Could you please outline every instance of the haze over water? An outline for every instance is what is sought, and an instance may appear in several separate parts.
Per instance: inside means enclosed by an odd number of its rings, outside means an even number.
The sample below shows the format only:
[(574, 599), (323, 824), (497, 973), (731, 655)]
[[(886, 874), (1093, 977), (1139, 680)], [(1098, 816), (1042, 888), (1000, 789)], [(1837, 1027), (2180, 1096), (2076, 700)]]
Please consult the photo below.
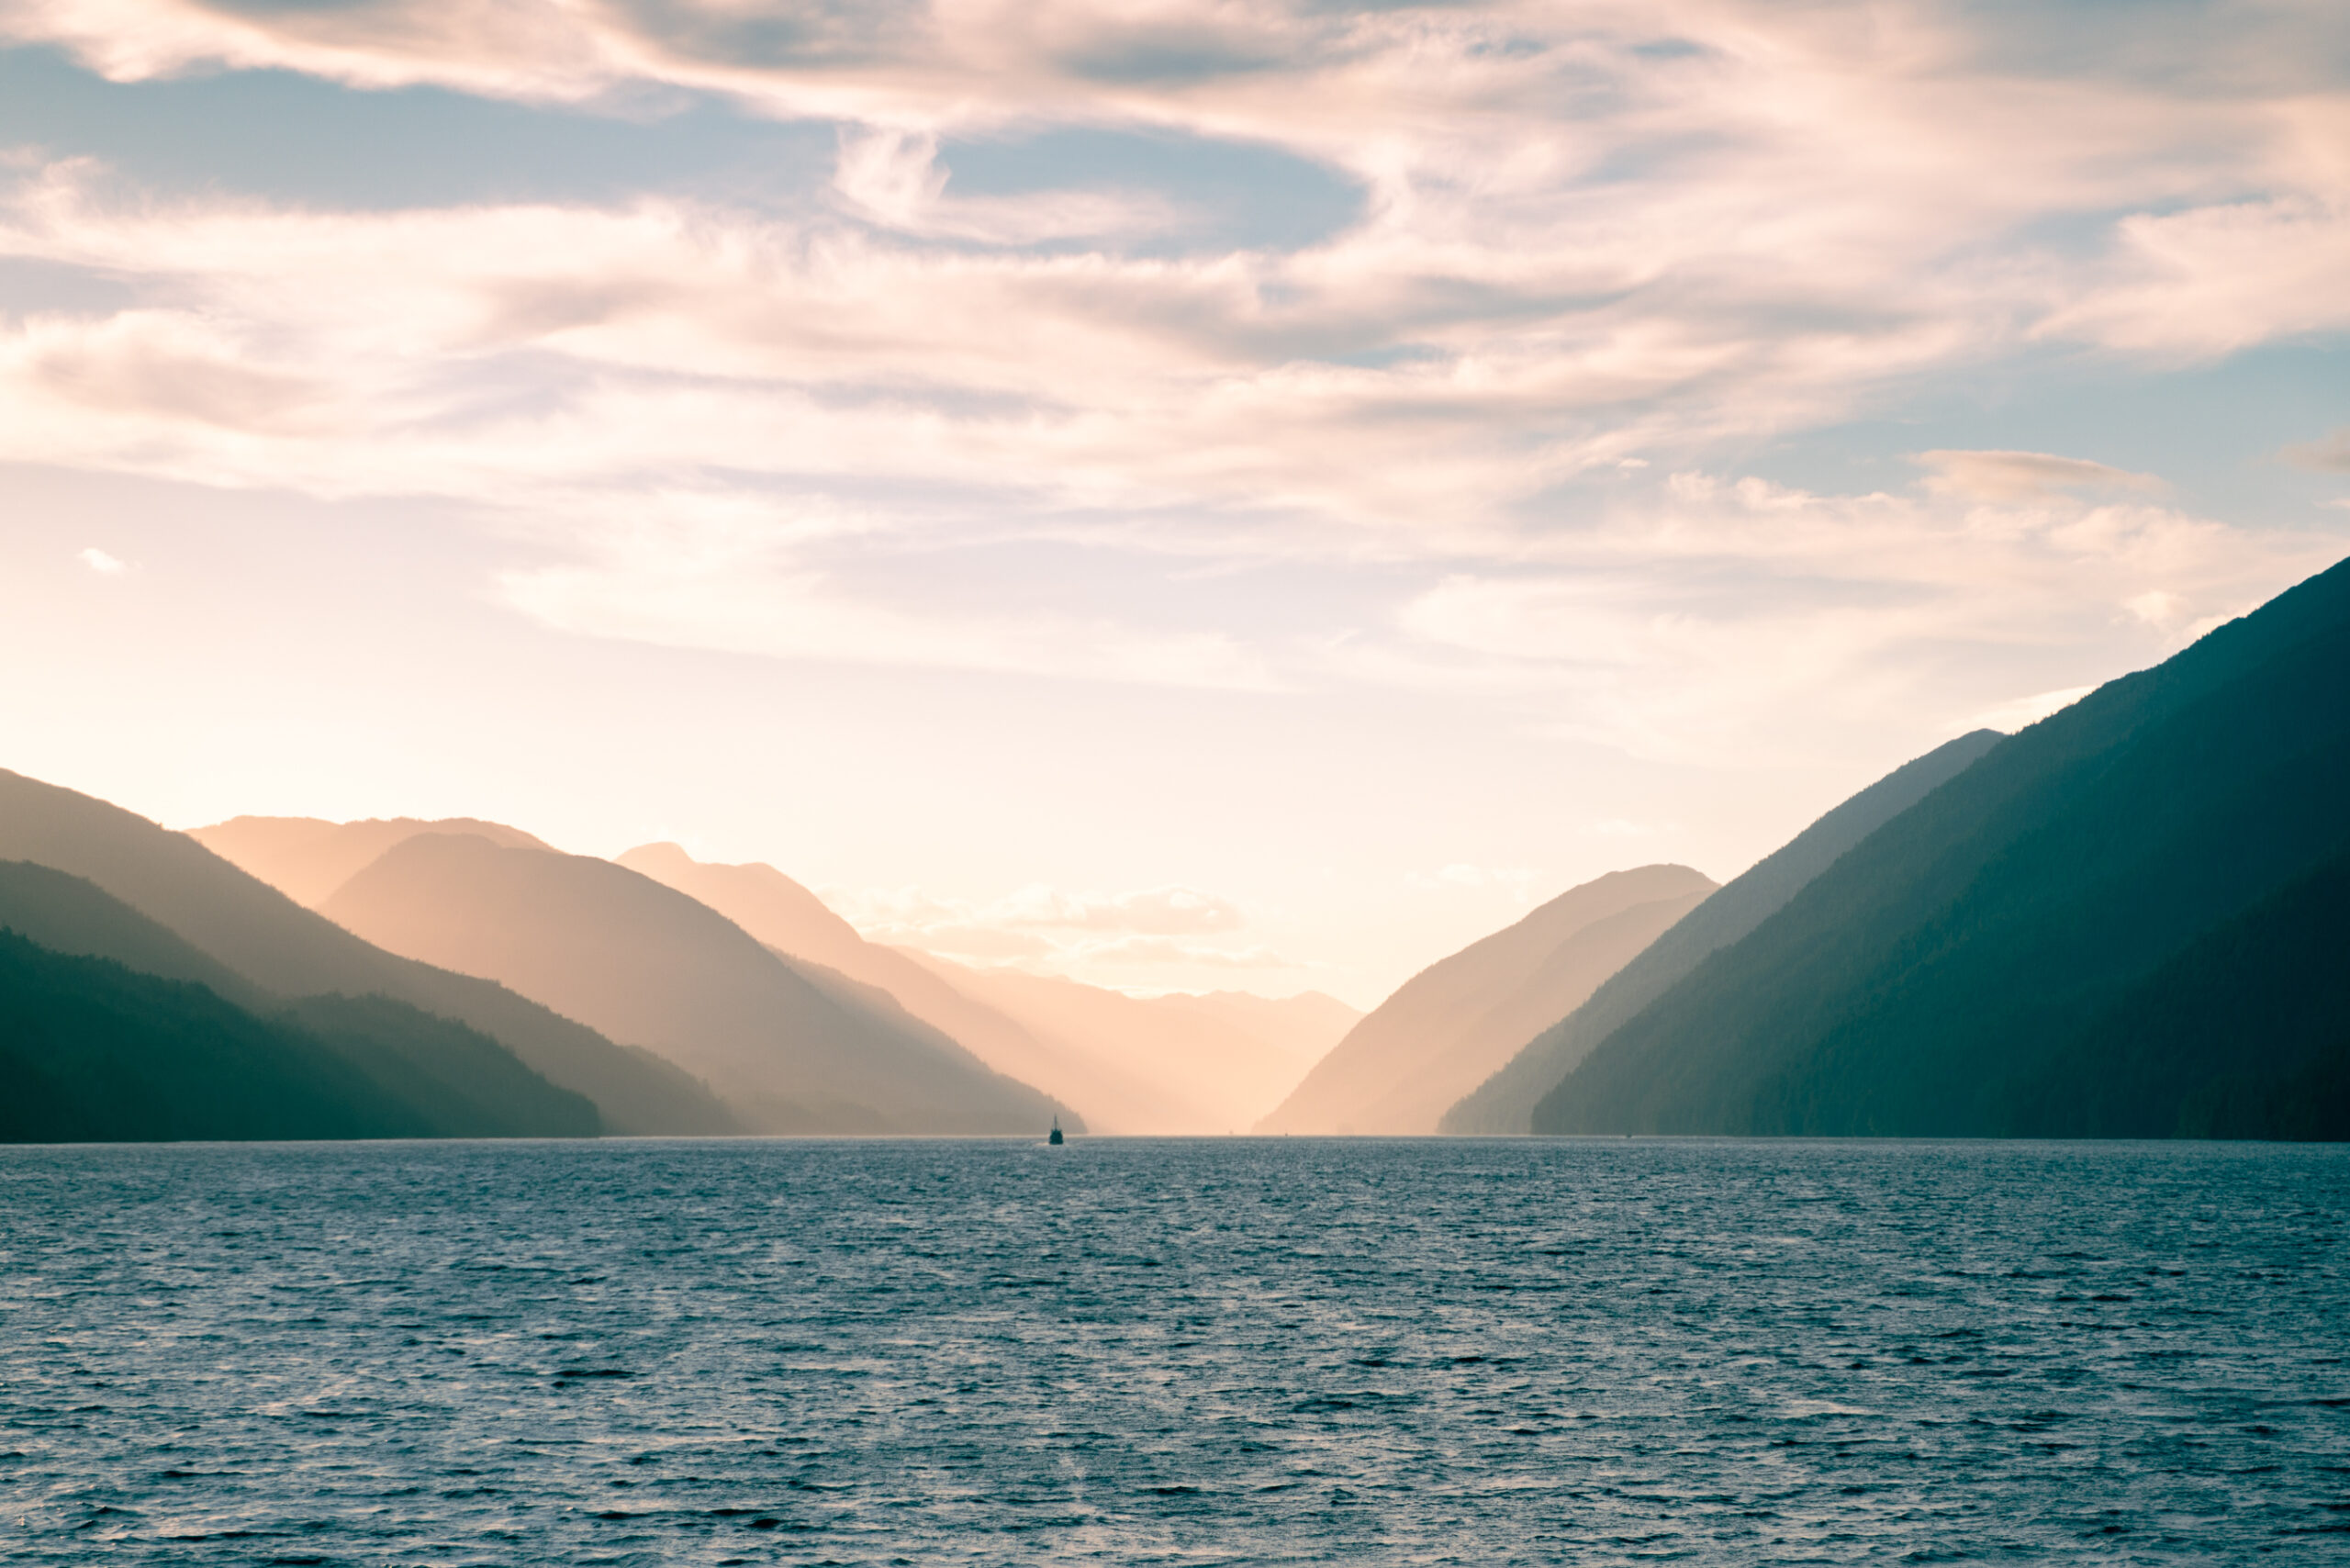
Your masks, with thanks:
[(2341, 1146), (1080, 1140), (1062, 1149), (1009, 1141), (103, 1147), (0, 1150), (0, 1557), (24, 1562), (1492, 1562), (1993, 1560), (2337, 1562), (2350, 1542), (2350, 1293), (2344, 1274), (2350, 1151)]

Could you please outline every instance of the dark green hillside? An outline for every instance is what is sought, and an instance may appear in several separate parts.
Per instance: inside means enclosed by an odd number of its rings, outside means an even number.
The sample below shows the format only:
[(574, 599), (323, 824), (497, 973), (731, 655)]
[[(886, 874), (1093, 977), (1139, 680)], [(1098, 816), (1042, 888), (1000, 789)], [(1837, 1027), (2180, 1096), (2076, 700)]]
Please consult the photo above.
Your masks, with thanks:
[[(1535, 1130), (2005, 1136), (2053, 1126), (2063, 1108), (2027, 1103), (2020, 1085), (2073, 1086), (2101, 1022), (2162, 966), (2343, 851), (2350, 828), (2350, 564), (2314, 578), (2152, 670), (2122, 678), (2006, 742), (1855, 847), (1740, 942), (1717, 952), (1616, 1032), (1536, 1109)], [(2236, 1104), (2256, 1103), (2288, 1066), (2268, 1057), (2242, 1063)], [(2272, 1137), (2282, 1125), (2237, 1122), (2235, 1129)], [(2297, 972), (2277, 981), (2299, 989), (2318, 980)], [(2169, 1107), (2176, 1126), (2193, 1120), (2185, 1103)]]
[(1744, 936), (1856, 844), (1981, 757), (2005, 736), (1985, 729), (1963, 735), (1896, 769), (1833, 808), (1792, 840), (1717, 890), (1612, 976), (1579, 1007), (1535, 1037), (1503, 1068), (1446, 1114), (1438, 1130), (1455, 1134), (1522, 1134), (1530, 1129), (1534, 1106), (1587, 1057), (1600, 1042), (1696, 967), (1709, 954)]
[(52, 953), (110, 959), (141, 975), (196, 983), (243, 1011), (308, 1036), (356, 1068), (437, 1136), (596, 1136), (602, 1124), (590, 1101), (549, 1083), (487, 1035), (378, 994), (353, 1000), (332, 994), (288, 1003), (220, 964), (88, 880), (28, 862), (0, 862), (0, 929), (10, 929)]
[(546, 1080), (593, 1100), (610, 1130), (630, 1134), (736, 1134), (743, 1126), (696, 1079), (670, 1062), (613, 1041), (490, 981), (442, 970), (382, 951), (252, 877), (193, 839), (91, 797), (0, 769), (0, 859), (34, 862), (85, 879), (245, 980), (280, 997), (332, 993), (392, 996), (436, 1017), (455, 1019), (496, 1040)]
[[(547, 1082), (484, 1035), (386, 998), (309, 997), (263, 1017), (227, 1001), (203, 983), (140, 973), (111, 958), (59, 953), (0, 928), (0, 1141), (334, 1138), (391, 1137), (593, 1137), (601, 1129), (593, 1103)], [(122, 911), (127, 920), (109, 924), (136, 933), (136, 912)]]
[(88, 880), (46, 866), (22, 861), (0, 861), (0, 929), (7, 929), (54, 953), (108, 958), (141, 974), (197, 983), (248, 1012), (269, 1012), (278, 1005), (277, 998)]
[(402, 1104), (422, 1115), (435, 1136), (474, 1137), (588, 1137), (603, 1131), (597, 1107), (587, 1097), (550, 1083), (491, 1038), (456, 1021), (437, 1018), (389, 998), (328, 996), (299, 999), (277, 1017), (323, 1043)]
[(109, 960), (54, 954), (11, 932), (0, 932), (0, 1140), (17, 1142), (209, 1139), (341, 1138), (421, 1136), (432, 1130), (423, 1115), (395, 1099), (351, 1063), (289, 1028), (256, 1018), (196, 984), (140, 975)]
[(2350, 855), (2340, 856), (2208, 934), (2129, 991), (2085, 1031), (2076, 1048), (2042, 1073), (2012, 1086), (2015, 1124), (2044, 1137), (2350, 1138)]

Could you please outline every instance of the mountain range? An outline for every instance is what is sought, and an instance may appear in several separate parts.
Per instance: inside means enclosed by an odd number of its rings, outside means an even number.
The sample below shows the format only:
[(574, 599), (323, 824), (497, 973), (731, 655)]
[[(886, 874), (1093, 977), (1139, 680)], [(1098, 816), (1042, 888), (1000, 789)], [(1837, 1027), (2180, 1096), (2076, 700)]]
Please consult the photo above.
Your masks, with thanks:
[(2117, 679), (1988, 750), (1855, 845), (1741, 938), (1711, 953), (1612, 1032), (1533, 1109), (1536, 1132), (1998, 1136), (2350, 1136), (2350, 1006), (2345, 1006), (2343, 862), (2350, 834), (2350, 562), (2211, 633), (2157, 667)]
[(0, 769), (0, 859), (29, 862), (85, 880), (267, 997), (380, 996), (469, 1028), (501, 1047), (545, 1081), (591, 1101), (608, 1132), (708, 1136), (744, 1131), (735, 1114), (690, 1073), (652, 1053), (618, 1045), (592, 1029), (487, 980), (439, 969), (385, 952), (239, 868), (196, 840), (92, 797)]
[(1724, 887), (1685, 866), (1652, 865), (1595, 878), (1418, 973), (1367, 1015), (1319, 993), (1136, 996), (872, 942), (776, 868), (707, 864), (666, 843), (602, 861), (484, 820), (239, 818), (183, 834), (77, 792), (0, 771), (0, 1139), (1037, 1132), (1047, 1123), (1120, 1133), (1599, 1133), (2350, 1137), (2350, 563), (2013, 735), (1966, 734), (1863, 789)]
[(768, 1133), (1031, 1133), (1073, 1113), (1029, 1086), (994, 1072), (945, 1034), (910, 1014), (885, 991), (778, 954), (715, 910), (620, 864), (460, 833), (420, 832), (403, 838), (332, 892), (321, 912), (378, 946), (442, 967), (495, 980), (612, 1037), (653, 1050), (708, 1081), (753, 1130)]
[(1954, 739), (1892, 772), (1829, 812), (1784, 846), (1701, 901), (1598, 987), (1582, 1003), (1535, 1036), (1496, 1072), (1444, 1114), (1438, 1130), (1457, 1134), (1524, 1134), (1531, 1131), (1533, 1108), (1607, 1036), (1650, 1004), (1712, 952), (1741, 938), (1860, 841), (1974, 763), (2005, 736), (1997, 731), (1978, 730)]
[(1583, 1002), (1595, 989), (1712, 893), (1717, 884), (1686, 866), (1657, 865), (1606, 875), (1559, 895), (1516, 923), (1422, 970), (1353, 1027), (1257, 1129), (1268, 1133), (1412, 1135), (1433, 1132), (1447, 1108), (1513, 1058), (1537, 1032)]
[(1277, 1101), (1360, 1014), (1334, 999), (1314, 991), (1277, 1001), (1234, 992), (1138, 998), (1065, 980), (971, 967), (867, 940), (805, 888), (771, 866), (697, 862), (675, 844), (653, 844), (622, 854), (618, 862), (702, 902), (782, 954), (820, 964), (888, 992), (914, 1015), (954, 1038), (999, 1072), (1050, 1087), (1096, 1130), (1126, 1134), (1199, 1134), (1244, 1130)]
[(487, 1036), (383, 996), (276, 998), (85, 879), (29, 862), (0, 862), (0, 1137), (14, 1141), (270, 1137), (595, 1136), (605, 1124), (586, 1097), (554, 1086)]

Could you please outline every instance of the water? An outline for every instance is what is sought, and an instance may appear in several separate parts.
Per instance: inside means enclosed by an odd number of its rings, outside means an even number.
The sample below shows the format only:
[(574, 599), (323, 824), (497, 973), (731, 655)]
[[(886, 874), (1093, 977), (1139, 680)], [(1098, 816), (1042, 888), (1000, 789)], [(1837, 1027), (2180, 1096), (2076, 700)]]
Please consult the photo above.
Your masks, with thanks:
[(0, 1561), (50, 1563), (1393, 1562), (1839, 1562), (1874, 1559), (2350, 1562), (2350, 1292), (2344, 1271), (2350, 1148), (2244, 1146), (1570, 1142), (1075, 1141), (1062, 1148), (1013, 1142), (431, 1144), (0, 1149)]

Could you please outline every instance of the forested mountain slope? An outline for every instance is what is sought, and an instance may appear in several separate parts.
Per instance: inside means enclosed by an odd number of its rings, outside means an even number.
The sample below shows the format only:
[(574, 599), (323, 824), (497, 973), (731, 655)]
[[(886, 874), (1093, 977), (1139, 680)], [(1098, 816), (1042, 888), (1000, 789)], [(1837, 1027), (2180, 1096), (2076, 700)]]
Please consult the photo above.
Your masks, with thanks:
[(383, 994), (489, 1036), (544, 1079), (592, 1100), (610, 1132), (679, 1135), (741, 1132), (742, 1125), (688, 1074), (657, 1057), (617, 1046), (592, 1029), (491, 982), (432, 968), (381, 950), (239, 868), (191, 838), (94, 798), (0, 769), (0, 860), (29, 861), (84, 879), (264, 992), (283, 997)]
[(1713, 891), (1716, 884), (1690, 868), (1661, 865), (1608, 874), (1561, 894), (1517, 922), (1423, 969), (1356, 1025), (1258, 1128), (1265, 1133), (1409, 1135), (1433, 1132), (1445, 1111), (1508, 1060), (1539, 1030), (1582, 1003), (1595, 989)]
[[(2211, 633), (2158, 667), (2121, 678), (2003, 743), (1844, 856), (1741, 941), (1717, 952), (1613, 1034), (1536, 1109), (1534, 1130), (1998, 1136), (2081, 1124), (2097, 1086), (2135, 1070), (2114, 1031), (2167, 983), (2188, 986), (2208, 1011), (2255, 971), (2273, 986), (2316, 995), (2328, 980), (2270, 942), (2266, 972), (2221, 959), (2234, 921), (2270, 930), (2262, 909), (2310, 877), (2322, 904), (2323, 869), (2350, 845), (2350, 567), (2345, 563)], [(2223, 1060), (2203, 1057), (2208, 1081), (2176, 1073), (2130, 1114), (2132, 1126), (2190, 1127), (2196, 1101), (2224, 1076), (2236, 1106), (2269, 1104), (2350, 1046), (2339, 1034), (2284, 1028), (2238, 1032)], [(2286, 1120), (2243, 1111), (2229, 1126), (2256, 1137), (2293, 1131)], [(2173, 964), (2221, 977), (2208, 983), (2157, 979)]]
[(1531, 1129), (1533, 1108), (1608, 1035), (1653, 1001), (1710, 953), (1745, 935), (1853, 846), (1973, 763), (2004, 735), (1983, 729), (1959, 737), (1893, 771), (1826, 813), (1787, 844), (1707, 898), (1606, 980), (1570, 1014), (1548, 1025), (1492, 1077), (1447, 1112), (1439, 1130), (1456, 1134), (1525, 1134)]

